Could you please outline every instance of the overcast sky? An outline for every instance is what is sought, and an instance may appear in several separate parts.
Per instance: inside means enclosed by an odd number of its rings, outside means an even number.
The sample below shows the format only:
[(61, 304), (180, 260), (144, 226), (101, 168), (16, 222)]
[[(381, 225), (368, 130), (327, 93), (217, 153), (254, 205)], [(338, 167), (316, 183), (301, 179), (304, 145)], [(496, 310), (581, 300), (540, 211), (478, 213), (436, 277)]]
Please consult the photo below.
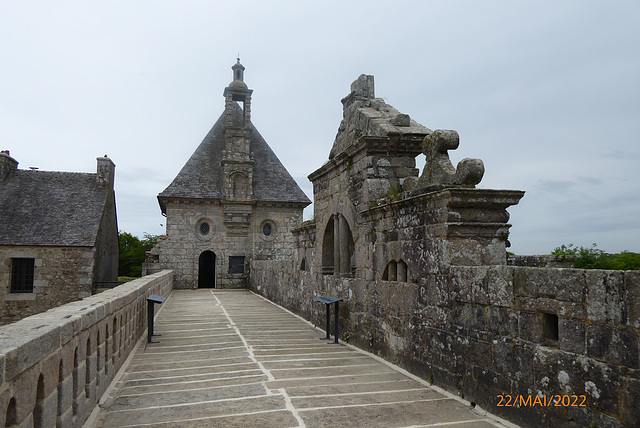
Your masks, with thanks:
[(450, 152), (454, 165), (464, 157), (483, 158), (486, 173), (479, 187), (527, 191), (519, 205), (511, 208), (511, 250), (519, 254), (543, 254), (562, 244), (590, 245), (594, 243), (606, 251), (640, 251), (640, 1), (621, 1), (302, 1), (58, 1), (3, 1), (0, 10), (0, 150), (9, 149), (21, 168), (37, 167), (43, 170), (95, 172), (97, 156), (109, 155), (116, 164), (116, 192), (119, 229), (138, 235), (164, 233), (164, 221), (155, 196), (168, 186), (224, 109), (223, 89), (232, 79), (231, 68), (239, 52), (245, 70), (245, 81), (252, 90), (252, 122), (311, 199), (313, 190), (306, 177), (326, 161), (342, 116), (341, 98), (348, 94), (351, 82), (363, 73), (375, 75), (376, 95), (430, 129), (456, 129), (460, 135), (460, 149)]

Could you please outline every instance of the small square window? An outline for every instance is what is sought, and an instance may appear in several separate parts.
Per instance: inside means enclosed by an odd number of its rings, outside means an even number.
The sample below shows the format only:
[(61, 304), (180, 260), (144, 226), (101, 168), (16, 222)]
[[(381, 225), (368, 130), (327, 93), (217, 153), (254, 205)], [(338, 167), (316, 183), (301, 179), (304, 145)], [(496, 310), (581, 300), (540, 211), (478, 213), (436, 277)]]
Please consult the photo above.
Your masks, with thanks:
[(34, 271), (35, 260), (32, 258), (12, 258), (12, 265), (11, 290), (12, 293), (33, 293)]
[(234, 274), (243, 274), (245, 271), (244, 261), (245, 257), (243, 256), (230, 256), (229, 259), (229, 273)]

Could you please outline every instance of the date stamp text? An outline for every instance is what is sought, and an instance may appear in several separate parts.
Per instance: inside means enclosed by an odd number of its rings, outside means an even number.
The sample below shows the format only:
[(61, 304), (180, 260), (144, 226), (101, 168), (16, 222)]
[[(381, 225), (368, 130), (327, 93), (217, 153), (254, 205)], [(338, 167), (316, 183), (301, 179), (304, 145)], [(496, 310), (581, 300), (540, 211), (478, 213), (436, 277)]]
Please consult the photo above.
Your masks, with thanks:
[(497, 407), (572, 407), (586, 407), (587, 395), (554, 395), (550, 396), (528, 395), (497, 395), (498, 400)]

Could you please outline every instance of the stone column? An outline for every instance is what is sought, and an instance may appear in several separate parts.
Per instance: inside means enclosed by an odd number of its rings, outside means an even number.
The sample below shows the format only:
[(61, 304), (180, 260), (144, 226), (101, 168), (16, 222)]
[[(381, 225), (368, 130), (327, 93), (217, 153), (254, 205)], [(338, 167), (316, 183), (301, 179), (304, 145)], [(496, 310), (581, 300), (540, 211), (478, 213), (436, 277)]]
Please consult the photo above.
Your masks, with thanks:
[(349, 233), (349, 227), (345, 217), (341, 214), (339, 218), (340, 220), (340, 272), (342, 276), (349, 276), (351, 272), (350, 260), (349, 253), (348, 243)]
[(339, 220), (340, 214), (335, 212), (334, 217), (334, 275), (340, 275), (340, 261), (341, 257), (340, 256), (340, 222)]
[(406, 282), (407, 280), (407, 267), (406, 263), (403, 262), (405, 261), (401, 261), (397, 263), (397, 281), (400, 282)]
[(397, 264), (396, 262), (392, 260), (389, 264), (389, 269), (388, 273), (389, 277), (389, 281), (397, 281)]

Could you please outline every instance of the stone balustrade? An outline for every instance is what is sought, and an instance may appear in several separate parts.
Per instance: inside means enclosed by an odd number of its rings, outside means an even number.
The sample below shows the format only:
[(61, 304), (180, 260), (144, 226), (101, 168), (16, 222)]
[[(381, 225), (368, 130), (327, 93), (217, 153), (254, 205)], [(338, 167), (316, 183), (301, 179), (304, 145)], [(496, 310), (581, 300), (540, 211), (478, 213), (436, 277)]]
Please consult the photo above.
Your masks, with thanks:
[(80, 427), (87, 420), (102, 395), (147, 328), (147, 298), (151, 293), (169, 297), (173, 287), (173, 271), (166, 270), (127, 283), (113, 289), (41, 313), (0, 328), (0, 425), (22, 427)]

